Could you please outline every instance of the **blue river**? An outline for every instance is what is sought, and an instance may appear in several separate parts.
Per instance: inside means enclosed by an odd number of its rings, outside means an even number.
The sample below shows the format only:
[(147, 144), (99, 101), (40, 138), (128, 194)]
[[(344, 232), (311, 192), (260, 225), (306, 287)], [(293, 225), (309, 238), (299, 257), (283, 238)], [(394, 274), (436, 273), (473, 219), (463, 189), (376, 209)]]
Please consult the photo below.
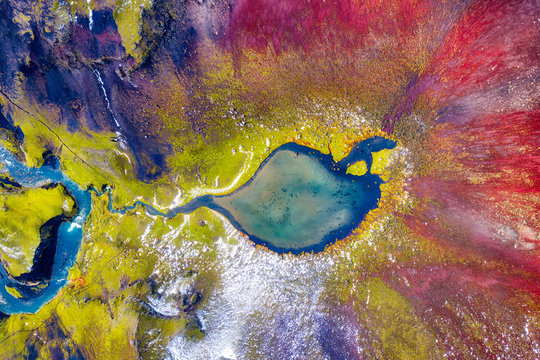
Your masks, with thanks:
[[(66, 283), (68, 274), (76, 260), (83, 236), (83, 226), (91, 210), (91, 191), (100, 196), (107, 192), (109, 199), (108, 210), (114, 213), (124, 213), (142, 205), (149, 215), (173, 218), (179, 213), (188, 214), (201, 207), (207, 207), (221, 214), (234, 226), (249, 237), (255, 243), (266, 247), (275, 252), (296, 254), (322, 251), (329, 245), (348, 236), (364, 219), (368, 212), (377, 208), (381, 195), (380, 185), (384, 182), (378, 175), (371, 173), (372, 153), (396, 147), (396, 142), (382, 137), (374, 137), (357, 143), (346, 157), (338, 162), (334, 161), (331, 154), (324, 154), (317, 150), (294, 143), (287, 143), (274, 150), (261, 164), (251, 179), (230, 194), (216, 196), (204, 195), (167, 212), (162, 212), (148, 204), (139, 201), (130, 206), (120, 209), (113, 208), (111, 188), (107, 188), (101, 193), (95, 189), (83, 190), (57, 168), (47, 165), (36, 168), (30, 168), (20, 162), (7, 150), (0, 146), (0, 162), (5, 165), (0, 171), (7, 172), (14, 181), (27, 188), (39, 187), (53, 183), (63, 184), (77, 202), (78, 211), (74, 218), (61, 224), (58, 230), (56, 249), (50, 280), (31, 282), (19, 281), (6, 272), (4, 265), (0, 266), (0, 312), (7, 314), (36, 312), (47, 302), (53, 298)], [(347, 173), (348, 167), (360, 161), (365, 161), (368, 170), (366, 174), (359, 176)], [(21, 296), (13, 296), (6, 288), (16, 289)]]
[[(50, 166), (44, 166), (37, 168), (30, 168), (20, 162), (4, 147), (0, 146), (0, 163), (3, 164), (2, 172), (8, 172), (13, 180), (23, 186), (29, 188), (41, 187), (48, 184), (55, 183), (63, 184), (77, 202), (78, 212), (71, 221), (62, 223), (58, 230), (56, 249), (51, 277), (46, 281), (31, 283), (17, 281), (7, 272), (4, 266), (0, 266), (0, 311), (7, 314), (20, 313), (33, 313), (37, 311), (47, 302), (53, 298), (66, 283), (68, 274), (75, 262), (80, 248), (83, 234), (83, 226), (91, 210), (91, 193), (82, 189), (60, 170)], [(7, 286), (18, 291), (23, 297), (17, 297), (7, 291)]]

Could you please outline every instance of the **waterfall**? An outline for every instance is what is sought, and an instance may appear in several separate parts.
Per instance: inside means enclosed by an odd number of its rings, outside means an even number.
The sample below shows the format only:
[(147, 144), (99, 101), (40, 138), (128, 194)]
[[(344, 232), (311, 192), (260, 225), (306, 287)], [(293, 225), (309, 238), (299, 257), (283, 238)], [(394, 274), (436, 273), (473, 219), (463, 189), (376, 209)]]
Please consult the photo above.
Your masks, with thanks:
[(100, 71), (94, 68), (93, 72), (101, 88), (104, 98), (106, 102), (106, 106), (111, 116), (114, 121), (117, 128), (115, 132), (119, 141), (121, 149), (127, 149), (127, 142), (125, 136), (119, 131), (120, 125), (116, 118), (112, 109), (111, 104), (106, 91), (101, 75)]
[(87, 6), (89, 17), (89, 30), (92, 31), (93, 27), (93, 12), (90, 6), (90, 1), (92, 0), (87, 0)]
[(107, 109), (108, 109), (117, 127), (120, 128), (120, 125), (117, 120), (112, 110), (111, 106), (106, 90), (104, 86), (104, 83), (102, 79), (101, 74), (98, 69), (94, 69), (93, 71), (100, 86), (105, 100), (107, 105)]

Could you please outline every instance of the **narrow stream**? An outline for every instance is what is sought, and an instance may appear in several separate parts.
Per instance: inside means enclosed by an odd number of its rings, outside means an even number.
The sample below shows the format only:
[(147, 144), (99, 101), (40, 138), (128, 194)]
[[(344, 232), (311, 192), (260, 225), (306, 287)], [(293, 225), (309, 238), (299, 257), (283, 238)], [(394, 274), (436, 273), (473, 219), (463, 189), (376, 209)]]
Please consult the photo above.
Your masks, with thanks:
[[(82, 240), (84, 223), (91, 210), (91, 191), (100, 196), (107, 193), (109, 199), (108, 210), (113, 213), (125, 213), (143, 205), (148, 215), (172, 218), (180, 213), (188, 214), (201, 207), (207, 207), (225, 216), (232, 225), (245, 234), (254, 242), (279, 253), (319, 252), (324, 250), (326, 246), (344, 238), (363, 221), (368, 212), (376, 208), (381, 196), (380, 185), (384, 182), (377, 174), (371, 174), (372, 152), (394, 148), (397, 142), (381, 137), (374, 137), (356, 144), (348, 156), (339, 162), (334, 161), (331, 154), (324, 154), (317, 150), (294, 143), (287, 143), (274, 150), (261, 164), (251, 179), (230, 194), (216, 196), (206, 195), (194, 199), (184, 205), (162, 212), (150, 205), (140, 201), (122, 209), (113, 208), (111, 187), (100, 193), (95, 189), (83, 190), (60, 170), (48, 165), (37, 168), (30, 168), (20, 162), (7, 150), (0, 146), (0, 161), (5, 166), (0, 171), (7, 172), (18, 183), (27, 188), (39, 187), (52, 183), (62, 183), (77, 202), (78, 211), (73, 220), (62, 223), (59, 228), (52, 274), (49, 280), (30, 284), (16, 280), (7, 272), (4, 266), (0, 266), (0, 311), (7, 314), (35, 312), (55, 296), (66, 283), (68, 274), (76, 259)], [(347, 174), (347, 168), (358, 161), (365, 161), (368, 166), (368, 172), (360, 176)], [(7, 288), (15, 289), (21, 296), (13, 296)]]

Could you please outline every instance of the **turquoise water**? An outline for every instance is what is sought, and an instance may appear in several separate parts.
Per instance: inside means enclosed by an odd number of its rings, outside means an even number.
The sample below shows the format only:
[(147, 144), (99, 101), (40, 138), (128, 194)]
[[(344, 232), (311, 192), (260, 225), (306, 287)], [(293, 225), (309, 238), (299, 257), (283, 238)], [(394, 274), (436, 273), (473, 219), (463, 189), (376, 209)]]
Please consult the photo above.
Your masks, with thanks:
[[(187, 214), (201, 207), (207, 207), (225, 216), (232, 225), (245, 234), (255, 243), (265, 246), (278, 253), (322, 252), (326, 246), (349, 235), (364, 219), (369, 211), (376, 208), (380, 199), (382, 179), (369, 171), (361, 176), (347, 174), (347, 167), (359, 161), (365, 161), (370, 170), (372, 162), (372, 152), (395, 147), (396, 142), (380, 137), (373, 137), (355, 145), (349, 155), (339, 162), (335, 162), (330, 154), (324, 154), (317, 150), (294, 143), (284, 144), (272, 152), (264, 161), (250, 180), (230, 194), (218, 196), (205, 195), (194, 199), (188, 203), (164, 213), (145, 203), (139, 201), (123, 209), (113, 209), (110, 188), (106, 191), (109, 197), (109, 211), (122, 214), (143, 205), (149, 215), (171, 218), (180, 213)], [(68, 274), (76, 259), (83, 235), (83, 226), (91, 209), (91, 190), (99, 196), (103, 194), (93, 189), (86, 191), (81, 188), (58, 169), (50, 166), (30, 168), (20, 162), (8, 151), (0, 145), (0, 162), (5, 165), (0, 171), (9, 173), (15, 182), (29, 188), (55, 183), (62, 183), (78, 203), (78, 212), (73, 220), (62, 223), (59, 228), (51, 279), (31, 284), (18, 281), (9, 275), (4, 267), (0, 265), (0, 311), (7, 314), (30, 312), (35, 312), (55, 296), (66, 283)], [(8, 293), (5, 286), (15, 287), (22, 296), (18, 298)]]
[[(287, 143), (274, 150), (264, 161), (250, 180), (230, 194), (218, 196), (205, 195), (194, 199), (188, 203), (164, 213), (145, 203), (138, 201), (133, 205), (120, 210), (112, 207), (111, 194), (109, 188), (109, 211), (124, 213), (140, 205), (144, 206), (148, 214), (170, 218), (180, 213), (188, 214), (200, 207), (207, 207), (225, 216), (230, 223), (256, 243), (265, 246), (278, 253), (286, 253), (319, 252), (324, 250), (326, 246), (349, 235), (363, 220), (369, 211), (377, 208), (381, 195), (380, 185), (383, 181), (379, 176), (371, 173), (372, 153), (385, 149), (395, 148), (396, 142), (382, 137), (372, 137), (356, 144), (348, 155), (339, 162), (335, 162), (330, 154), (324, 154), (317, 150), (294, 143)], [(365, 161), (368, 169), (367, 173), (361, 176), (347, 174), (348, 167), (360, 161)]]
[[(188, 214), (200, 207), (207, 207), (225, 216), (229, 222), (257, 244), (263, 245), (276, 252), (298, 254), (311, 251), (316, 252), (323, 251), (326, 246), (349, 235), (363, 220), (369, 211), (377, 208), (381, 195), (380, 185), (384, 181), (377, 175), (371, 173), (372, 153), (385, 149), (390, 149), (396, 147), (396, 142), (382, 137), (374, 137), (355, 144), (348, 156), (336, 163), (330, 154), (324, 154), (317, 150), (294, 143), (287, 143), (274, 150), (264, 161), (250, 180), (230, 194), (218, 196), (205, 195), (194, 199), (188, 203), (164, 213), (145, 203), (138, 201), (132, 206), (119, 210), (112, 207), (111, 194), (109, 189), (109, 211), (124, 213), (140, 205), (144, 206), (148, 214), (170, 218), (180, 213)], [(369, 171), (361, 176), (347, 174), (348, 167), (360, 161), (365, 161)]]
[[(371, 173), (372, 153), (385, 149), (395, 148), (396, 142), (382, 137), (372, 137), (356, 144), (348, 155), (339, 162), (335, 162), (330, 154), (324, 154), (317, 150), (294, 143), (287, 143), (274, 150), (264, 161), (250, 180), (230, 194), (218, 196), (204, 195), (166, 213), (161, 212), (147, 204), (140, 202), (121, 210), (114, 209), (109, 198), (109, 211), (125, 212), (139, 205), (145, 206), (148, 214), (172, 218), (179, 213), (188, 214), (202, 206), (209, 208), (225, 216), (230, 223), (256, 243), (265, 246), (278, 253), (286, 253), (319, 252), (324, 250), (326, 246), (349, 235), (363, 220), (369, 211), (377, 207), (381, 196), (380, 185), (383, 181), (379, 176)], [(347, 168), (358, 161), (365, 161), (369, 171), (361, 176), (347, 174)]]
[[(52, 183), (61, 183), (72, 195), (78, 204), (78, 212), (72, 221), (62, 223), (59, 228), (51, 278), (46, 281), (42, 281), (30, 284), (18, 281), (10, 276), (3, 265), (0, 265), (0, 311), (7, 314), (20, 313), (32, 313), (37, 311), (47, 302), (53, 298), (66, 283), (69, 271), (75, 262), (80, 247), (83, 234), (82, 226), (91, 210), (91, 196), (89, 192), (82, 189), (58, 169), (48, 166), (43, 166), (39, 168), (30, 168), (20, 162), (4, 147), (0, 146), (0, 163), (4, 165), (0, 172), (8, 172), (14, 181), (28, 188), (40, 187)], [(19, 298), (12, 295), (6, 290), (6, 285), (15, 288), (23, 297)]]
[(278, 148), (263, 162), (254, 176), (243, 186), (229, 195), (216, 196), (208, 200), (207, 206), (221, 213), (237, 228), (249, 236), (251, 240), (279, 253), (291, 252), (295, 254), (312, 251), (316, 252), (321, 251), (328, 245), (349, 235), (363, 220), (369, 211), (377, 207), (381, 196), (380, 186), (382, 179), (369, 171), (361, 176), (346, 174), (347, 167), (361, 160), (366, 162), (371, 169), (372, 152), (395, 147), (395, 142), (380, 137), (376, 137), (357, 144), (348, 156), (341, 162), (335, 162), (330, 154), (323, 154), (317, 150), (293, 143), (283, 145)]

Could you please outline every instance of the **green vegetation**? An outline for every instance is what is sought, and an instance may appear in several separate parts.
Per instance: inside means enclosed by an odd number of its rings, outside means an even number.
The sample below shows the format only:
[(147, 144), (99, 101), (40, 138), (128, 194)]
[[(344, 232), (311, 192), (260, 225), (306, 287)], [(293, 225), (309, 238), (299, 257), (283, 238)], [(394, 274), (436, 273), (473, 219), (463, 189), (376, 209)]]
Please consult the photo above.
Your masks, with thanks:
[(359, 176), (364, 175), (367, 171), (367, 167), (365, 161), (361, 161), (352, 165), (347, 169), (347, 173)]
[(170, 339), (184, 330), (187, 322), (186, 318), (178, 318), (166, 319), (158, 318), (146, 315), (140, 315), (138, 324), (136, 337), (139, 344), (139, 353), (142, 359), (155, 360), (165, 359), (167, 356), (165, 348)]
[(417, 316), (407, 299), (397, 292), (391, 289), (379, 278), (372, 278), (362, 283), (354, 296), (354, 306), (360, 322), (369, 329), (371, 333), (376, 334), (378, 341), (374, 342), (373, 348), (376, 358), (393, 359), (427, 359), (443, 359), (443, 354), (439, 349), (435, 341), (436, 337), (430, 333), (423, 323), (421, 318)]
[[(112, 185), (114, 207), (132, 204), (135, 198), (166, 208), (180, 192), (179, 202), (184, 202), (206, 192), (228, 193), (251, 177), (260, 163), (273, 149), (286, 142), (295, 140), (328, 153), (330, 149), (337, 160), (344, 156), (355, 141), (373, 135), (371, 122), (366, 123), (361, 132), (349, 119), (346, 110), (335, 109), (333, 100), (320, 100), (319, 116), (308, 115), (314, 103), (308, 99), (293, 105), (289, 103), (262, 109), (243, 99), (244, 87), (240, 84), (230, 87), (236, 91), (224, 95), (220, 89), (232, 81), (232, 67), (218, 70), (218, 76), (209, 72), (199, 95), (201, 99), (213, 99), (205, 118), (210, 123), (204, 135), (194, 132), (172, 107), (188, 105), (182, 102), (174, 102), (157, 114), (164, 127), (160, 135), (172, 143), (175, 153), (166, 159), (170, 172), (161, 179), (149, 184), (137, 180), (134, 167), (135, 157), (128, 151), (119, 149), (110, 141), (111, 133), (97, 133), (86, 130), (72, 133), (51, 121), (57, 117), (42, 108), (26, 105), (34, 115), (46, 122), (64, 143), (42, 125), (21, 111), (15, 110), (14, 117), (26, 135), (22, 150), (28, 164), (36, 166), (41, 164), (43, 149), (49, 149), (60, 158), (62, 170), (82, 187)], [(0, 352), (0, 357), (18, 353), (25, 348), (21, 344), (34, 341), (34, 330), (53, 316), (56, 325), (64, 329), (74, 352), (78, 351), (90, 358), (120, 358), (133, 356), (137, 350), (134, 339), (140, 342), (139, 353), (147, 358), (160, 358), (164, 347), (172, 337), (181, 332), (194, 341), (204, 336), (192, 318), (162, 319), (141, 311), (139, 300), (146, 301), (153, 291), (147, 279), (155, 279), (156, 286), (166, 287), (189, 271), (194, 273), (191, 283), (202, 296), (201, 307), (219, 284), (220, 264), (216, 262), (216, 238), (226, 233), (221, 218), (209, 209), (200, 209), (188, 216), (180, 215), (173, 219), (149, 218), (140, 207), (124, 215), (110, 214), (106, 208), (107, 198), (94, 196), (93, 209), (85, 226), (85, 238), (76, 264), (70, 274), (71, 283), (52, 301), (34, 315), (14, 315), (5, 320), (3, 335), (22, 330), (11, 337), (10, 346)], [(168, 84), (168, 98), (185, 99), (181, 85)], [(370, 263), (372, 251), (365, 247), (366, 252), (361, 258), (355, 257), (362, 264)], [(160, 250), (171, 246), (184, 257), (170, 257), (170, 252)], [(40, 334), (44, 339), (52, 341), (48, 334)], [(146, 332), (154, 326), (155, 334)], [(183, 253), (183, 249), (190, 249), (189, 254)], [(338, 132), (336, 122), (340, 123)]]
[(40, 227), (48, 220), (72, 209), (74, 203), (72, 198), (68, 196), (62, 186), (46, 189), (41, 188), (24, 190), (16, 193), (10, 192), (0, 193), (0, 255), (10, 273), (14, 276), (30, 271), (35, 251), (40, 242)]
[[(47, 149), (59, 157), (62, 170), (82, 187), (112, 185), (114, 207), (122, 207), (140, 199), (166, 210), (175, 200), (181, 204), (203, 193), (228, 193), (247, 181), (270, 152), (285, 142), (295, 141), (332, 154), (337, 161), (345, 156), (356, 141), (378, 134), (378, 117), (357, 107), (359, 100), (342, 93), (340, 85), (322, 94), (312, 79), (289, 76), (296, 73), (290, 66), (283, 72), (278, 64), (266, 63), (260, 66), (256, 58), (237, 74), (231, 57), (211, 48), (210, 54), (201, 57), (194, 86), (188, 87), (186, 79), (164, 64), (157, 68), (153, 85), (145, 103), (133, 103), (152, 118), (151, 133), (171, 145), (174, 151), (166, 160), (169, 171), (151, 184), (137, 180), (134, 154), (112, 142), (113, 132), (92, 132), (82, 124), (78, 131), (70, 132), (59, 118), (60, 112), (54, 108), (19, 102), (27, 110), (49, 126), (52, 131), (23, 111), (13, 107), (11, 116), (26, 136), (21, 147), (12, 149), (31, 166), (41, 166), (43, 150)], [(47, 358), (61, 343), (64, 354), (81, 354), (88, 359), (163, 358), (164, 348), (171, 338), (180, 333), (195, 341), (205, 336), (185, 305), (181, 305), (182, 294), (166, 294), (166, 299), (177, 304), (183, 313), (173, 318), (163, 318), (144, 310), (140, 304), (156, 294), (156, 289), (167, 289), (180, 279), (190, 285), (189, 302), (204, 306), (207, 298), (220, 286), (221, 265), (217, 260), (216, 240), (236, 241), (225, 236), (225, 225), (217, 214), (207, 209), (200, 209), (188, 216), (179, 215), (171, 220), (148, 217), (140, 207), (124, 215), (112, 214), (106, 209), (107, 198), (93, 196), (93, 209), (84, 228), (85, 237), (76, 263), (70, 273), (69, 283), (54, 300), (33, 315), (14, 315), (0, 322), (0, 358), (15, 358), (29, 351), (27, 344), (34, 344), (41, 357)], [(365, 244), (363, 235), (355, 235), (345, 247), (351, 254), (351, 261), (336, 260), (334, 281), (328, 288), (343, 296), (339, 300), (348, 301), (350, 290), (345, 281), (358, 274), (376, 269), (389, 261), (388, 254), (398, 254), (399, 260), (408, 258), (415, 252), (401, 243), (385, 240), (383, 231), (374, 237), (384, 245), (376, 249)], [(139, 61), (144, 57), (139, 26), (142, 9), (150, 3), (144, 0), (132, 2), (118, 1), (114, 15), (127, 53)], [(408, 347), (400, 343), (380, 348), (381, 354), (408, 354)], [(361, 103), (372, 109), (379, 107), (379, 97), (370, 95), (369, 99)], [(303, 92), (293, 85), (304, 80), (312, 84)], [(375, 162), (384, 170), (387, 166), (376, 157)], [(391, 175), (399, 175), (401, 169), (396, 166)], [(262, 76), (267, 84), (256, 84)], [(353, 171), (363, 172), (361, 163)], [(87, 4), (79, 2), (77, 6), (86, 9)], [(390, 331), (386, 322), (381, 331)], [(360, 244), (353, 252), (352, 243)], [(389, 153), (379, 159), (389, 160)], [(197, 115), (188, 118), (190, 111)], [(395, 237), (403, 234), (396, 230)]]
[[(181, 332), (193, 339), (200, 339), (203, 334), (188, 314), (169, 319), (163, 319), (145, 311), (140, 304), (155, 292), (149, 279), (154, 282), (156, 287), (166, 287), (183, 276), (200, 295), (190, 295), (188, 302), (203, 304), (218, 282), (217, 270), (211, 267), (214, 257), (214, 235), (224, 233), (222, 221), (212, 211), (201, 209), (190, 216), (180, 216), (170, 220), (160, 218), (153, 220), (136, 210), (125, 215), (111, 214), (106, 208), (107, 198), (94, 196), (94, 206), (85, 226), (85, 238), (75, 266), (71, 269), (68, 284), (59, 295), (35, 314), (12, 315), (8, 318), (0, 321), (0, 359), (14, 359), (28, 355), (29, 348), (27, 344), (36, 344), (40, 355), (46, 359), (58, 344), (68, 344), (63, 349), (66, 357), (79, 353), (89, 359), (130, 359), (139, 357), (162, 359), (164, 348), (171, 338)], [(170, 245), (180, 248), (189, 246), (198, 251), (200, 258), (194, 263), (186, 264), (182, 258), (169, 258), (163, 251)], [(61, 337), (57, 331), (52, 332), (51, 328), (61, 328)], [(172, 297), (168, 300), (179, 302), (178, 298)], [(180, 229), (176, 234), (172, 229)]]
[(149, 7), (151, 0), (138, 0), (132, 1), (118, 0), (116, 3), (116, 8), (114, 12), (114, 17), (118, 27), (118, 31), (122, 39), (122, 43), (125, 49), (126, 53), (136, 59), (137, 62), (140, 62), (145, 54), (142, 53), (141, 49), (137, 47), (141, 39), (140, 30), (140, 25), (142, 10)]

